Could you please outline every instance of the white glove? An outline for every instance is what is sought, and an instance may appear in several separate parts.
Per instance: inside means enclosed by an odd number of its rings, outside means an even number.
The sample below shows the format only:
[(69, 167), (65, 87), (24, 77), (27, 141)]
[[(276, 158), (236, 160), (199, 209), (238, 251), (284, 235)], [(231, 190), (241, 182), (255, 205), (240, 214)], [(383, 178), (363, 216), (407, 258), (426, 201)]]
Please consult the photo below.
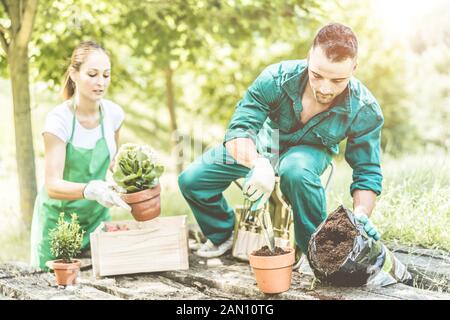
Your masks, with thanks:
[(84, 198), (90, 200), (94, 200), (96, 201), (105, 207), (109, 208), (114, 205), (123, 208), (129, 212), (131, 211), (131, 207), (121, 199), (120, 195), (116, 192), (109, 186), (107, 182), (100, 180), (91, 180), (86, 186), (83, 192)]
[(275, 174), (272, 166), (267, 158), (261, 157), (252, 161), (252, 168), (246, 177), (243, 189), (244, 195), (247, 196), (250, 201), (254, 202), (258, 202), (255, 209), (259, 209), (265, 205), (271, 194), (274, 188), (275, 182)]

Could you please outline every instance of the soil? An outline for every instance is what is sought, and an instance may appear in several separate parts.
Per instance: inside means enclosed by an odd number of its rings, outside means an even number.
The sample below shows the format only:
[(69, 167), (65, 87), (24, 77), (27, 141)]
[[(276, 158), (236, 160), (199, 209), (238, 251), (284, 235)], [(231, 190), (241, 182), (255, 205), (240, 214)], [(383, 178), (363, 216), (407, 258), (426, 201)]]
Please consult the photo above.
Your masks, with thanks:
[(105, 224), (103, 231), (107, 232), (124, 231), (128, 231), (129, 229), (127, 225), (123, 225), (110, 223), (109, 224)]
[(277, 246), (274, 248), (274, 252), (271, 252), (268, 246), (266, 245), (253, 253), (253, 255), (258, 256), (274, 256), (281, 255), (289, 253), (289, 251), (286, 251), (281, 248)]
[(354, 240), (358, 233), (343, 209), (332, 213), (320, 231), (316, 236), (316, 255), (315, 259), (319, 268), (324, 272), (330, 274), (337, 271), (345, 261), (352, 249)]

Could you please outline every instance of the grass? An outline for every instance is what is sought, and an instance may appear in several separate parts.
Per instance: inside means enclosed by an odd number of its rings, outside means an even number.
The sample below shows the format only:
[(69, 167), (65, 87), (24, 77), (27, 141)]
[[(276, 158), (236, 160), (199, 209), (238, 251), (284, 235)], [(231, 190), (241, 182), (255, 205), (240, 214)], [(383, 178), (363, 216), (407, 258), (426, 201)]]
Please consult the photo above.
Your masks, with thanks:
[(379, 227), (385, 239), (396, 240), (405, 244), (416, 244), (424, 247), (444, 249), (450, 252), (450, 162), (448, 156), (437, 157), (433, 156), (425, 157), (407, 157), (395, 166), (386, 165), (386, 172), (387, 178), (384, 187), (385, 192), (378, 204), (374, 221)]

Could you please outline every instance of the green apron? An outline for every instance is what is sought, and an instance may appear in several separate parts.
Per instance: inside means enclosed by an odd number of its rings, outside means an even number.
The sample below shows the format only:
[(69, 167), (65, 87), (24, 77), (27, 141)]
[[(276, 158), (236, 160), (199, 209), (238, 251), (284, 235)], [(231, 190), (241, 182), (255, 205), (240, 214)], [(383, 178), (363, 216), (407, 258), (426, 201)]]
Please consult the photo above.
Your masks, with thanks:
[[(112, 220), (108, 208), (102, 206), (96, 201), (83, 199), (79, 200), (59, 200), (50, 198), (44, 186), (38, 195), (35, 201), (31, 233), (31, 266), (38, 267), (48, 271), (45, 263), (56, 258), (51, 254), (49, 238), (49, 231), (56, 227), (57, 222), (60, 212), (66, 212), (65, 219), (69, 221), (71, 213), (76, 213), (81, 227), (85, 232), (82, 243), (82, 250), (86, 249), (89, 245), (89, 239), (90, 233), (94, 231), (102, 221)], [(92, 180), (104, 180), (110, 163), (110, 155), (104, 133), (102, 106), (100, 106), (100, 121), (102, 136), (97, 142), (93, 149), (89, 149), (76, 147), (72, 144), (75, 128), (76, 117), (74, 111), (71, 136), (66, 146), (66, 156), (63, 177), (66, 181), (81, 183), (86, 183)]]

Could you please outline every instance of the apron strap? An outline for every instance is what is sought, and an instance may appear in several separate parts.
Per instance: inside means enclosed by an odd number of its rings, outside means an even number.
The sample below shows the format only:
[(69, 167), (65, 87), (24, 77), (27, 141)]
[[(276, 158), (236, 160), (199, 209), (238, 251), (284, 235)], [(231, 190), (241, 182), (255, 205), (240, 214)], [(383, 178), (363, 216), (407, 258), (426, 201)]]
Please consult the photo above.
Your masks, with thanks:
[(103, 105), (100, 101), (99, 109), (100, 113), (100, 122), (102, 134), (102, 138), (105, 138), (104, 130), (103, 119)]
[(72, 99), (73, 116), (72, 125), (72, 129), (70, 138), (68, 142), (71, 143), (72, 143), (73, 137), (74, 136), (76, 116), (75, 114), (76, 112), (76, 105), (74, 101), (74, 99)]
[[(76, 120), (76, 105), (74, 101), (74, 99), (72, 99), (72, 107), (74, 111), (73, 115), (72, 126), (71, 134), (70, 138), (68, 142), (71, 143), (72, 143), (73, 138), (75, 130)], [(102, 138), (106, 137), (105, 136), (104, 132), (103, 117), (103, 106), (101, 102), (100, 103), (99, 107), (100, 117), (100, 124), (101, 126)]]

